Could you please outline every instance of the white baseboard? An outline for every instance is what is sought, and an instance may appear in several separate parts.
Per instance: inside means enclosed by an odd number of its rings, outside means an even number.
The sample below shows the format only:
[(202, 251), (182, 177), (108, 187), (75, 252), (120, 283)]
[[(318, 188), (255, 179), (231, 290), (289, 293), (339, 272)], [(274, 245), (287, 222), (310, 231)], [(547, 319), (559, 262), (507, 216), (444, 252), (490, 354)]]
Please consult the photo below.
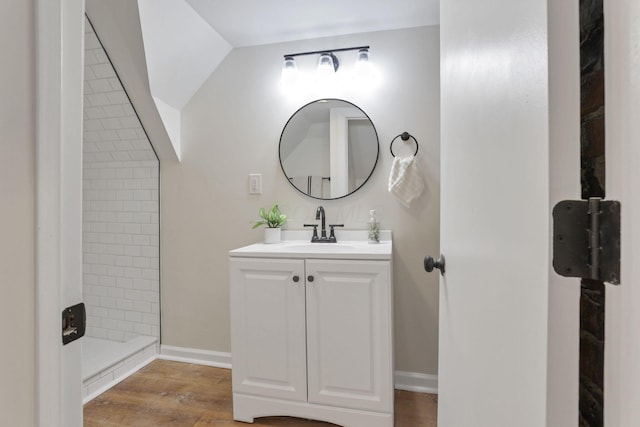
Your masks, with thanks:
[(438, 392), (438, 379), (437, 375), (432, 375), (419, 373), (399, 371), (395, 371), (394, 378), (395, 389), (422, 393), (437, 394)]
[[(158, 359), (168, 360), (199, 364), (222, 368), (231, 369), (231, 353), (205, 350), (183, 347), (165, 345), (161, 345)], [(395, 389), (424, 393), (437, 394), (438, 390), (438, 379), (437, 375), (432, 375), (419, 373), (399, 371), (395, 371), (394, 376), (394, 383)]]
[(192, 348), (165, 345), (161, 345), (160, 350), (159, 359), (169, 360), (211, 366), (221, 368), (231, 369), (231, 353), (211, 351)]

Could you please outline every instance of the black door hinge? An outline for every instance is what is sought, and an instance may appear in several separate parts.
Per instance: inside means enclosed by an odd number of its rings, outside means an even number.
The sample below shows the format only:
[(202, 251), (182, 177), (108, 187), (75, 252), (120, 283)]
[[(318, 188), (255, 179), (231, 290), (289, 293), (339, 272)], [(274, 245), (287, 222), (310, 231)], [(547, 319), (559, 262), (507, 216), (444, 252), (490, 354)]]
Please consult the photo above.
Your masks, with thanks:
[(577, 201), (569, 200), (560, 202), (553, 208), (553, 266), (555, 271), (562, 276), (597, 280), (620, 285), (620, 201), (605, 201), (599, 198), (592, 198), (587, 201)]

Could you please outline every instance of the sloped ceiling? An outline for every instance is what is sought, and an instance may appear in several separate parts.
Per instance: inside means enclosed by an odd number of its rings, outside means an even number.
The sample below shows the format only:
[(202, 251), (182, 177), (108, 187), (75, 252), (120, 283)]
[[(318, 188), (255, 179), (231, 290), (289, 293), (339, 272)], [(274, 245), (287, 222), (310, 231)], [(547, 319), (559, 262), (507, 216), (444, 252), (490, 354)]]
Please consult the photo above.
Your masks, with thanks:
[(439, 24), (439, 0), (325, 0), (321, 1), (297, 0), (186, 0), (222, 37), (234, 47), (240, 47), (375, 31), (396, 29)]

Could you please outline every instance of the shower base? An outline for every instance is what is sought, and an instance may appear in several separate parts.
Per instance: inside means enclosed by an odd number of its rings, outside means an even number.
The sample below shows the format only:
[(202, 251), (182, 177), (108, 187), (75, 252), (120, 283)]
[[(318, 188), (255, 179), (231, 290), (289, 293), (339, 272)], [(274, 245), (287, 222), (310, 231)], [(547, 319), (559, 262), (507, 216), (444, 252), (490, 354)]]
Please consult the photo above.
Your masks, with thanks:
[(83, 384), (82, 388), (83, 404), (99, 395), (155, 359), (158, 352), (158, 337), (138, 336), (126, 342), (114, 341), (84, 336), (82, 340), (82, 374)]

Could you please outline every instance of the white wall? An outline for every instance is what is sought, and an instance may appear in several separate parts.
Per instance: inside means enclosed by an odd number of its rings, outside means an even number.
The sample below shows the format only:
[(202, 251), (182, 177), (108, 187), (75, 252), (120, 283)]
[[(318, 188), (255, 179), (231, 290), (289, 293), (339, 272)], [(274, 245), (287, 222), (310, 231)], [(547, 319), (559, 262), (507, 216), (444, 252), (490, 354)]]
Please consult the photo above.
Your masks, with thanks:
[(87, 336), (124, 341), (138, 335), (159, 336), (160, 321), (159, 306), (160, 295), (159, 280), (159, 162), (128, 98), (105, 52), (88, 21), (85, 20), (85, 63), (83, 135), (83, 296), (87, 309)]
[(3, 348), (0, 359), (0, 426), (34, 426), (35, 398), (34, 374), (35, 358), (35, 273), (35, 53), (35, 13), (33, 1), (17, 0), (0, 1), (0, 50), (3, 54), (3, 65), (0, 73), (0, 129), (2, 136), (0, 144), (0, 237), (0, 300), (4, 302), (0, 314)]
[[(162, 211), (162, 344), (220, 351), (230, 351), (228, 250), (262, 240), (262, 230), (250, 230), (259, 210), (277, 201), (290, 218), (287, 228), (301, 229), (303, 223), (314, 220), (315, 207), (324, 205), (329, 223), (344, 223), (349, 229), (365, 229), (369, 209), (377, 209), (381, 226), (394, 231), (394, 287), (396, 368), (405, 371), (437, 374), (438, 312), (438, 275), (424, 273), (422, 261), (425, 254), (439, 254), (439, 27), (421, 27), (416, 29), (371, 33), (237, 49), (231, 53), (183, 110), (182, 157), (180, 164), (163, 164), (161, 187)], [(343, 199), (322, 202), (306, 197), (291, 187), (282, 173), (278, 160), (278, 143), (283, 126), (299, 107), (315, 99), (325, 97), (342, 98), (359, 106), (369, 115), (377, 129), (380, 140), (380, 159), (373, 176), (361, 190)], [(364, 92), (354, 84), (340, 89), (311, 90), (293, 97), (283, 93), (279, 84), (283, 55), (287, 53), (365, 44), (371, 46), (371, 55), (381, 77), (378, 87)], [(426, 182), (426, 192), (408, 209), (402, 206), (386, 189), (392, 158), (388, 145), (394, 137), (407, 130), (421, 143), (418, 161)], [(248, 195), (248, 173), (262, 173), (263, 195)], [(343, 55), (341, 70), (347, 70), (356, 56)], [(402, 144), (395, 144), (394, 153), (402, 154)], [(414, 152), (413, 144), (405, 152)]]

